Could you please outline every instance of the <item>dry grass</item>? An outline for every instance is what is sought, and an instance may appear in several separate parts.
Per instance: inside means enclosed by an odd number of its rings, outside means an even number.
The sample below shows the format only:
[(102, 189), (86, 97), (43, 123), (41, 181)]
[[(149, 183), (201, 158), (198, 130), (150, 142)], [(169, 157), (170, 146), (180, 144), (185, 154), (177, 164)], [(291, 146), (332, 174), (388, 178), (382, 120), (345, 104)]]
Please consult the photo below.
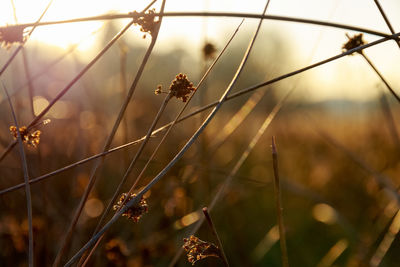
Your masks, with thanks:
[[(388, 81), (367, 54), (369, 47), (379, 48), (382, 43), (399, 37), (379, 2), (375, 3), (391, 34), (334, 23), (268, 15), (268, 0), (263, 14), (201, 13), (163, 13), (165, 1), (152, 1), (143, 11), (49, 23), (53, 24), (132, 18), (129, 23), (109, 40), (89, 63), (67, 61), (67, 55), (74, 55), (74, 47), (46, 62), (32, 62), (29, 56), (34, 50), (29, 44), (29, 37), (35, 29), (50, 24), (39, 19), (35, 23), (0, 28), (0, 39), (4, 45), (1, 74), (4, 89), (8, 88), (10, 95), (1, 97), (0, 144), (0, 262), (5, 266), (72, 266), (189, 266), (182, 252), (183, 239), (196, 233), (206, 240), (217, 240), (217, 247), (198, 241), (198, 247), (190, 245), (190, 259), (198, 265), (217, 266), (221, 264), (236, 266), (304, 266), (393, 266), (399, 261), (397, 233), (399, 229), (399, 141), (397, 117), (399, 110), (396, 81)], [(367, 44), (356, 37), (345, 46), (342, 53), (284, 72), (285, 60), (275, 59), (267, 74), (250, 59), (261, 51), (253, 48), (263, 33), (258, 31), (264, 18), (356, 30), (380, 36)], [(259, 23), (246, 45), (232, 46), (239, 28), (220, 38), (227, 44), (223, 49), (205, 42), (205, 55), (195, 63), (205, 67), (198, 79), (192, 70), (176, 63), (181, 55), (163, 55), (157, 51), (157, 38), (164, 16), (168, 17), (227, 16), (257, 19)], [(291, 78), (352, 54), (362, 55), (387, 90), (378, 99), (367, 102), (346, 102), (312, 103), (300, 100), (304, 91), (300, 80)], [(124, 36), (131, 27), (140, 27), (146, 38), (146, 49), (129, 44)], [(37, 95), (49, 99), (46, 108), (32, 116)], [(279, 150), (279, 173), (276, 150), (268, 158), (271, 136), (276, 136)], [(205, 206), (211, 211), (213, 220), (205, 213), (212, 230), (202, 225), (204, 218), (200, 209)], [(200, 247), (212, 255), (196, 262)], [(61, 85), (54, 93), (43, 89), (49, 83)], [(23, 51), (22, 66), (17, 62), (19, 51)], [(40, 122), (51, 117), (51, 123), (44, 126)], [(163, 102), (154, 92), (166, 94)], [(171, 84), (168, 90), (157, 86), (161, 84)], [(284, 235), (279, 249), (275, 242)], [(64, 61), (61, 71), (56, 69)], [(20, 156), (14, 147), (18, 144)], [(38, 68), (28, 67), (36, 63)]]

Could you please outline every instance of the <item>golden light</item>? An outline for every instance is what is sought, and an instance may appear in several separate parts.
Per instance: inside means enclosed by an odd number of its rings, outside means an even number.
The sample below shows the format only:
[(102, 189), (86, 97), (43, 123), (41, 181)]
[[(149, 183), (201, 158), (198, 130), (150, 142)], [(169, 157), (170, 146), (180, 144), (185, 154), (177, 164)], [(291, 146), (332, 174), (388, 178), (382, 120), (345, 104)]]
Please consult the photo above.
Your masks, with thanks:
[(252, 253), (252, 257), (255, 262), (257, 262), (261, 260), (264, 256), (280, 238), (279, 233), (279, 229), (277, 225), (275, 225), (268, 231), (262, 240), (261, 240)]
[(323, 223), (330, 224), (334, 224), (337, 220), (337, 216), (335, 210), (329, 205), (322, 203), (315, 205), (312, 210), (312, 214), (314, 218), (315, 219)]
[(179, 229), (178, 230), (188, 226), (194, 223), (200, 219), (200, 212), (198, 211), (187, 214), (183, 217), (175, 222), (174, 225), (175, 229)]
[(104, 208), (102, 201), (96, 198), (92, 198), (88, 200), (85, 205), (84, 210), (87, 216), (91, 217), (92, 218), (98, 217), (103, 212)]
[(35, 116), (36, 116), (48, 106), (49, 102), (47, 99), (41, 96), (35, 96), (33, 99), (33, 107)]
[(346, 239), (340, 239), (335, 245), (331, 247), (331, 248), (327, 253), (321, 260), (317, 265), (317, 267), (323, 267), (332, 266), (337, 259), (345, 250), (348, 247), (349, 243)]

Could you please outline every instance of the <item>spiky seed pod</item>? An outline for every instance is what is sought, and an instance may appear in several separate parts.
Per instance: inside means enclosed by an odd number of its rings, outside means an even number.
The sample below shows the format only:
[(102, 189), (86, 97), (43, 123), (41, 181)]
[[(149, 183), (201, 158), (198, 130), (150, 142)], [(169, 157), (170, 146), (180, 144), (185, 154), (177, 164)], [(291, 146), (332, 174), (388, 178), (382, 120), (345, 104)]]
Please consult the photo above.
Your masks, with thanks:
[[(146, 200), (142, 197), (138, 204), (134, 205), (125, 211), (122, 215), (122, 216), (126, 216), (128, 219), (132, 219), (134, 222), (138, 222), (143, 214), (148, 212), (148, 205)], [(116, 205), (112, 206), (114, 210), (118, 210), (122, 208), (128, 202), (137, 195), (132, 193), (129, 197), (127, 193), (123, 193), (120, 198)], [(128, 199), (126, 200), (127, 197)]]
[(179, 99), (182, 99), (183, 102), (186, 102), (190, 93), (195, 90), (195, 87), (194, 87), (192, 82), (190, 82), (185, 74), (179, 73), (176, 77), (172, 82), (169, 89), (172, 96), (173, 96)]
[[(359, 34), (357, 34), (352, 37), (349, 37), (346, 33), (346, 35), (349, 39), (342, 47), (342, 51), (345, 52), (363, 45), (367, 43), (363, 40), (363, 34), (361, 33)], [(362, 50), (358, 52), (358, 53), (362, 53)], [(355, 53), (351, 54), (352, 55)]]

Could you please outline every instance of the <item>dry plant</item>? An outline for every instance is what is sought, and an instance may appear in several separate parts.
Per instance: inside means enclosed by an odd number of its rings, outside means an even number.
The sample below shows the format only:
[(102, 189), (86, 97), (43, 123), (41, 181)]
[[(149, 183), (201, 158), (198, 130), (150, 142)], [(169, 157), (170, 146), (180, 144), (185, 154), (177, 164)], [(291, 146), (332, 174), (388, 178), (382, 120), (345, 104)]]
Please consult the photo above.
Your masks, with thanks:
[[(257, 13), (205, 12), (182, 12), (164, 11), (168, 1), (152, 0), (140, 11), (55, 21), (42, 21), (53, 0), (49, 2), (39, 18), (33, 23), (18, 24), (18, 10), (12, 1), (15, 25), (0, 25), (1, 54), (8, 57), (1, 61), (0, 76), (4, 93), (0, 100), (2, 111), (0, 138), (0, 262), (5, 265), (54, 266), (185, 266), (201, 261), (211, 265), (240, 266), (289, 265), (289, 257), (296, 266), (359, 266), (363, 264), (392, 266), (400, 260), (394, 250), (400, 249), (396, 236), (400, 230), (398, 162), (400, 140), (397, 121), (400, 99), (397, 90), (398, 81), (390, 81), (367, 54), (369, 48), (380, 49), (381, 44), (387, 42), (400, 47), (400, 38), (379, 0), (374, 0), (378, 15), (383, 19), (390, 33), (340, 23), (268, 14), (270, 1)], [(359, 118), (349, 112), (341, 117), (291, 96), (302, 94), (302, 82), (290, 78), (352, 55), (361, 55), (390, 94), (381, 93), (378, 106), (364, 110), (365, 114)], [(282, 22), (333, 28), (344, 32), (349, 40), (344, 44), (337, 40), (338, 54), (283, 72), (279, 66), (272, 72), (253, 63), (259, 52), (256, 47), (263, 36), (273, 39), (271, 32), (263, 32), (261, 27), (271, 21), (276, 25)], [(38, 27), (101, 21), (111, 24), (122, 19), (129, 19), (125, 26), (106, 41), (98, 53), (85, 64), (76, 64), (80, 69), (64, 84), (51, 73), (67, 61), (68, 56), (76, 55), (77, 43), (49, 61), (39, 63), (30, 44), (30, 37)], [(219, 37), (224, 46), (204, 38), (196, 65), (209, 66), (198, 75), (193, 69), (177, 62), (175, 55), (162, 56), (156, 46), (165, 44), (157, 39), (166, 20), (190, 18), (214, 19), (241, 18), (241, 22), (232, 29), (233, 35)], [(239, 62), (235, 62), (242, 25), (251, 20), (259, 21)], [(272, 164), (264, 152), (270, 141), (262, 139), (268, 130), (268, 136), (279, 136), (280, 155), (278, 172), (278, 156), (274, 137), (272, 141)], [(139, 28), (141, 47), (124, 37), (133, 26)], [(273, 58), (274, 50), (266, 60), (270, 65), (285, 65), (284, 59)], [(51, 92), (41, 89), (45, 83), (62, 85), (62, 89)], [(42, 94), (51, 99), (38, 111), (35, 105)], [(61, 104), (70, 117), (55, 117), (54, 113)], [(117, 50), (119, 67), (115, 69), (109, 54)], [(285, 190), (285, 225), (282, 210), (281, 190)], [(263, 74), (256, 83), (250, 78), (258, 72)], [(76, 97), (78, 89), (92, 97)], [(200, 228), (205, 219), (210, 229)], [(182, 256), (183, 249), (187, 252), (188, 263)], [(14, 146), (19, 148), (19, 157), (15, 156)], [(223, 91), (216, 90), (229, 80)], [(215, 240), (216, 244), (196, 238)], [(96, 35), (107, 30), (103, 26)], [(198, 145), (200, 136), (207, 136)], [(279, 239), (280, 250), (274, 247)], [(16, 59), (21, 53), (21, 65)], [(195, 117), (202, 114), (201, 123)], [(355, 32), (352, 37), (344, 31)], [(382, 128), (376, 121), (386, 124)]]

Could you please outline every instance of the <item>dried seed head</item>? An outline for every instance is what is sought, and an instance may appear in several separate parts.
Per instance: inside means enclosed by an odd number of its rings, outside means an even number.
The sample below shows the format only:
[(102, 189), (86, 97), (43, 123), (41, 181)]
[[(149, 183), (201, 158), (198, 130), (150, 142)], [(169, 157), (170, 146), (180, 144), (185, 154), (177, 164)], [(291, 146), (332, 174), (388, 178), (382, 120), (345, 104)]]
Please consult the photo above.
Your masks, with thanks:
[[(37, 147), (40, 141), (41, 130), (37, 130), (31, 133), (28, 130), (26, 126), (23, 126), (19, 128), (19, 130), (22, 141), (31, 147)], [(15, 140), (18, 138), (17, 127), (15, 126), (10, 126), (9, 129)], [(37, 128), (42, 125), (46, 125), (52, 121), (50, 119), (46, 119), (32, 126), (31, 128)]]
[[(29, 133), (27, 130), (27, 127), (24, 126), (19, 128), (19, 132), (21, 136), (22, 141), (31, 147), (37, 147), (38, 143), (39, 145), (41, 132), (42, 131), (38, 130), (34, 131), (33, 133)], [(17, 127), (15, 126), (10, 126), (10, 128), (9, 129), (15, 140), (18, 138)]]
[[(160, 21), (155, 19), (155, 9), (150, 9), (146, 13), (139, 16), (139, 13), (135, 11), (133, 12), (135, 25), (139, 25), (141, 26), (140, 31), (145, 33), (149, 33), (151, 36), (154, 32), (159, 22)], [(145, 39), (147, 35), (143, 34), (143, 39)]]
[(176, 76), (176, 77), (172, 82), (169, 89), (172, 96), (174, 96), (179, 99), (182, 99), (183, 102), (186, 102), (188, 97), (191, 92), (195, 90), (195, 88), (193, 85), (193, 83), (188, 80), (186, 75), (181, 73)]
[[(148, 212), (148, 205), (146, 200), (142, 197), (140, 201), (135, 205), (134, 205), (126, 210), (122, 215), (122, 216), (126, 216), (128, 219), (132, 219), (134, 222), (138, 222), (141, 217), (143, 214)], [(112, 206), (114, 210), (118, 210), (122, 208), (128, 202), (137, 195), (132, 193), (128, 198), (128, 193), (123, 193), (120, 198), (116, 205)]]
[[(357, 35), (355, 35), (352, 37), (346, 34), (347, 38), (349, 39), (342, 47), (342, 51), (345, 52), (363, 45), (367, 43), (363, 40), (363, 34), (361, 33)], [(362, 50), (361, 50), (357, 52), (362, 54)], [(352, 53), (351, 55), (353, 55)]]
[(23, 43), (25, 38), (24, 37), (24, 32), (25, 26), (16, 25), (12, 26), (0, 27), (0, 42), (2, 46), (6, 48), (10, 48), (12, 44), (17, 43)]
[(200, 240), (200, 239), (192, 235), (188, 238), (183, 239), (184, 243), (183, 247), (187, 253), (188, 261), (193, 265), (199, 260), (209, 257), (216, 257), (222, 259), (222, 256), (220, 251), (218, 247), (212, 243)]
[(205, 60), (212, 59), (216, 58), (215, 57), (216, 47), (211, 43), (206, 43), (203, 48), (202, 50), (203, 52), (203, 56)]

